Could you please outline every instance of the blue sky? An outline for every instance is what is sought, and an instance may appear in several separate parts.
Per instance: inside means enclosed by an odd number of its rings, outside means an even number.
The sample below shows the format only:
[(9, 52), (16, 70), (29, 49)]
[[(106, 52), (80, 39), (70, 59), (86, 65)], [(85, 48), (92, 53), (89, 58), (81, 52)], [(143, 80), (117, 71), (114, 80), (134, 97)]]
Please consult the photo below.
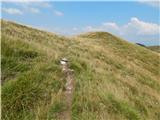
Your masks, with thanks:
[(136, 42), (141, 43), (147, 45), (158, 45), (159, 43), (160, 28), (159, 21), (159, 9), (158, 2), (139, 2), (141, 1), (127, 2), (128, 1), (120, 2), (116, 1), (112, 2), (81, 2), (63, 2), (59, 2), (47, 1), (47, 2), (36, 0), (34, 2), (29, 0), (24, 0), (24, 2), (14, 2), (10, 0), (2, 2), (2, 13), (1, 18), (32, 26), (33, 27), (65, 35), (75, 35), (81, 33), (92, 31), (106, 31), (119, 36), (131, 42)]

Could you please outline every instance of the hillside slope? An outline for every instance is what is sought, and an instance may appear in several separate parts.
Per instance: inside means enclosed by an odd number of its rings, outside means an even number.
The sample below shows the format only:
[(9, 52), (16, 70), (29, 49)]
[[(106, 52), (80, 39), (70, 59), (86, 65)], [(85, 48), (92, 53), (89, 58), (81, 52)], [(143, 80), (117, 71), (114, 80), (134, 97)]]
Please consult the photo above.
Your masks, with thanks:
[(2, 88), (2, 120), (46, 120), (61, 119), (62, 112), (67, 109), (64, 100), (65, 82), (65, 78), (60, 68), (59, 61), (62, 57), (68, 58), (70, 62), (70, 67), (74, 70), (75, 84), (74, 98), (72, 104), (72, 119), (75, 120), (141, 120), (160, 120), (160, 92), (159, 55), (145, 48), (143, 48), (137, 45), (131, 44), (117, 37), (105, 32), (95, 32), (83, 34), (75, 37), (69, 38), (64, 37), (51, 33), (38, 30), (14, 23), (1, 20), (2, 34), (1, 44), (2, 48), (1, 52), (2, 80), (3, 83)]
[(156, 52), (160, 53), (160, 46), (148, 46), (147, 48)]

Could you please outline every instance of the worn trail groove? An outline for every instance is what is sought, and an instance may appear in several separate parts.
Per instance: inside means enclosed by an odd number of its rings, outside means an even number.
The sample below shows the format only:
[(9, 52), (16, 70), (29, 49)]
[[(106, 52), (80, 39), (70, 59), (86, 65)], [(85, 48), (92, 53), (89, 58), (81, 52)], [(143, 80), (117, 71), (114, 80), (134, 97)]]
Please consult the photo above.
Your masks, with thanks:
[(72, 103), (74, 88), (74, 75), (73, 70), (70, 69), (68, 65), (68, 61), (63, 61), (61, 62), (62, 66), (62, 71), (64, 74), (66, 81), (64, 94), (65, 100), (64, 98), (66, 106), (67, 107), (65, 111), (62, 112), (61, 116), (61, 120), (71, 120), (71, 116), (72, 112), (71, 113), (72, 109), (71, 111), (72, 107)]

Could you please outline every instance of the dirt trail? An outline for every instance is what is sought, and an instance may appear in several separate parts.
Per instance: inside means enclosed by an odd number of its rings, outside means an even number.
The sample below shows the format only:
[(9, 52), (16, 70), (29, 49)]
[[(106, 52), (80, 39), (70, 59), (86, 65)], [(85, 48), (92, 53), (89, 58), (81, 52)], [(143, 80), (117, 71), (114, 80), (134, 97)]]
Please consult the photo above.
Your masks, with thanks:
[(71, 111), (72, 107), (72, 103), (74, 88), (74, 73), (73, 73), (74, 71), (70, 69), (67, 62), (64, 64), (62, 64), (62, 71), (64, 74), (66, 81), (64, 94), (64, 98), (66, 106), (67, 107), (66, 110), (61, 113), (61, 117), (60, 120), (71, 120), (71, 116), (72, 112), (71, 113), (72, 109)]

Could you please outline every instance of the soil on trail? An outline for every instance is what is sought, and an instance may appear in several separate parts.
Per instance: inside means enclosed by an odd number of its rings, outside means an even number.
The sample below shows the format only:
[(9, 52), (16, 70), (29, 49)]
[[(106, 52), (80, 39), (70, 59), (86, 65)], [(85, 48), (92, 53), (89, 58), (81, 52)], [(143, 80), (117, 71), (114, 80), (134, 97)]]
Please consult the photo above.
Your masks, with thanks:
[(72, 107), (72, 103), (74, 88), (74, 73), (73, 73), (74, 71), (70, 69), (69, 68), (67, 64), (63, 65), (62, 66), (62, 71), (64, 74), (66, 81), (64, 95), (64, 99), (66, 106), (66, 110), (65, 110), (61, 113), (60, 120), (71, 120), (71, 116), (72, 112), (71, 111)]

